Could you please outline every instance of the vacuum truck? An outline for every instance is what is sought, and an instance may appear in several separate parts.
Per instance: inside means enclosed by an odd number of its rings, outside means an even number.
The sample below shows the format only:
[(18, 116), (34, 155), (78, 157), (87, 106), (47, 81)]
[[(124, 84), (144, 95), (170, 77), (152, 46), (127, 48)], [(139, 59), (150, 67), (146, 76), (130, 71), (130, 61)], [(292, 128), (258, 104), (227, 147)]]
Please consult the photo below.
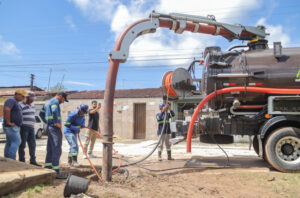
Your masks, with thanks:
[[(283, 172), (300, 172), (300, 48), (283, 48), (280, 42), (272, 43), (273, 48), (269, 48), (266, 38), (268, 35), (264, 26), (246, 26), (239, 24), (231, 24), (218, 22), (212, 14), (206, 17), (176, 13), (162, 14), (153, 11), (148, 18), (137, 21), (126, 28), (117, 41), (114, 49), (109, 55), (110, 64), (107, 78), (104, 103), (104, 112), (106, 116), (104, 127), (107, 132), (104, 141), (104, 146), (110, 155), (105, 155), (104, 162), (109, 159), (111, 167), (111, 159), (113, 104), (114, 91), (119, 64), (125, 62), (129, 55), (129, 47), (136, 38), (149, 33), (154, 33), (157, 28), (167, 28), (180, 35), (186, 32), (197, 33), (221, 36), (230, 41), (235, 39), (248, 42), (248, 45), (239, 45), (232, 47), (226, 51), (222, 51), (220, 47), (215, 46), (205, 48), (203, 55), (203, 60), (195, 60), (188, 68), (179, 68), (174, 71), (167, 72), (162, 78), (162, 88), (166, 102), (188, 99), (198, 102), (197, 106), (182, 104), (181, 108), (189, 108), (193, 113), (189, 121), (188, 130), (181, 130), (181, 135), (186, 136), (187, 144), (187, 152), (191, 152), (191, 139), (193, 134), (199, 134), (201, 142), (224, 143), (233, 143), (233, 135), (249, 135), (253, 141), (253, 146), (256, 152), (260, 156), (276, 169)], [(201, 72), (196, 71), (196, 61), (200, 63)], [(105, 169), (105, 175), (111, 174), (110, 168)]]
[[(204, 98), (211, 96), (196, 115), (196, 120), (190, 128), (192, 128), (191, 133), (195, 134), (199, 134), (201, 142), (212, 143), (233, 143), (233, 135), (246, 135), (251, 137), (253, 147), (256, 153), (269, 163), (273, 167), (278, 170), (284, 172), (300, 172), (300, 166), (300, 47), (290, 48), (283, 48), (280, 42), (273, 43), (273, 48), (268, 48), (268, 41), (263, 38), (257, 38), (249, 41), (247, 45), (240, 45), (232, 47), (226, 51), (222, 51), (220, 47), (215, 46), (206, 48), (199, 66), (195, 66), (194, 62), (187, 69), (181, 68), (168, 72), (163, 76), (162, 85), (164, 92), (164, 97), (174, 101), (186, 98), (199, 97)], [(194, 67), (202, 67), (202, 73), (196, 73), (197, 78), (191, 73), (196, 71)], [(179, 131), (183, 136), (187, 136), (188, 130), (183, 131)], [(195, 86), (196, 82), (202, 84), (199, 86)], [(178, 122), (177, 127), (178, 125), (183, 122)]]

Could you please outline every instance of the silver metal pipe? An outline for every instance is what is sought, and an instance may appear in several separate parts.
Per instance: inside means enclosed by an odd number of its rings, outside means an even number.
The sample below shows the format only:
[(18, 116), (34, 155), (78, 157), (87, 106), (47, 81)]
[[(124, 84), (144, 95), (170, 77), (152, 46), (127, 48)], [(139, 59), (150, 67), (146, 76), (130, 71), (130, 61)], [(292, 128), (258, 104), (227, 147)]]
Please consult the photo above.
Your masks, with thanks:
[(190, 21), (196, 23), (203, 23), (211, 25), (220, 26), (222, 26), (222, 24), (206, 17), (200, 16), (191, 15), (176, 13), (171, 13), (169, 14), (172, 19), (177, 20), (181, 20)]
[(230, 107), (230, 112), (234, 115), (254, 115), (258, 113), (259, 112), (235, 112), (234, 110), (234, 106)]
[(221, 78), (244, 78), (249, 77), (249, 74), (245, 73), (224, 73), (220, 74), (217, 74), (216, 77)]

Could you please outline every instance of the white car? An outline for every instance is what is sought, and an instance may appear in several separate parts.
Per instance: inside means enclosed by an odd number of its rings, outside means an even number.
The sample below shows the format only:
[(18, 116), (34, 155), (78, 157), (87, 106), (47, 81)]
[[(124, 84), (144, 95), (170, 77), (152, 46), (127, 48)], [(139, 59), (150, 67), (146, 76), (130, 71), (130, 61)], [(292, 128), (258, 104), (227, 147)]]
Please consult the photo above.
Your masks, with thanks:
[[(36, 119), (35, 126), (35, 130), (36, 138), (39, 139), (41, 138), (45, 131), (44, 128), (44, 124), (38, 115), (36, 115), (35, 118)], [(3, 117), (0, 117), (0, 134), (2, 134), (3, 133), (4, 135), (3, 127)]]
[(35, 117), (36, 120), (35, 125), (35, 130), (36, 138), (39, 139), (40, 139), (45, 132), (45, 127), (43, 122), (39, 116), (37, 114)]
[(3, 117), (0, 117), (0, 134), (3, 133), (4, 133), (3, 130)]

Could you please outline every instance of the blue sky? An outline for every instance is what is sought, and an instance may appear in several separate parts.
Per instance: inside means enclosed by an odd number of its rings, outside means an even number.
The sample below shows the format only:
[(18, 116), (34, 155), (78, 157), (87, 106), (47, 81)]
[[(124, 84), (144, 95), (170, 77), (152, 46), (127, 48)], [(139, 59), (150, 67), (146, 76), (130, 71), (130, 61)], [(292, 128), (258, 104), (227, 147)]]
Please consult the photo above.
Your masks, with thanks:
[[(192, 0), (146, 0), (132, 1), (109, 0), (0, 0), (0, 86), (29, 85), (31, 73), (35, 75), (34, 85), (44, 88), (48, 86), (49, 76), (51, 69), (50, 87), (61, 82), (69, 90), (104, 90), (108, 66), (108, 54), (113, 48), (116, 39), (125, 27), (136, 20), (147, 17), (152, 10), (165, 13), (176, 12), (205, 16), (211, 14), (216, 16), (217, 21), (245, 25), (265, 25), (271, 34), (269, 38), (270, 42), (281, 41), (285, 47), (293, 47), (300, 46), (300, 13), (300, 1), (296, 0), (285, 1), (281, 0), (227, 0), (212, 0), (208, 1)], [(218, 45), (224, 50), (240, 41), (229, 42), (223, 38), (219, 37), (188, 33), (177, 35), (169, 30), (158, 30), (156, 34), (147, 35), (136, 40), (131, 48), (129, 61), (120, 65), (117, 83), (117, 89), (143, 88), (157, 87), (161, 86), (161, 79), (164, 73), (177, 67), (187, 67), (193, 58), (199, 58), (205, 46)]]

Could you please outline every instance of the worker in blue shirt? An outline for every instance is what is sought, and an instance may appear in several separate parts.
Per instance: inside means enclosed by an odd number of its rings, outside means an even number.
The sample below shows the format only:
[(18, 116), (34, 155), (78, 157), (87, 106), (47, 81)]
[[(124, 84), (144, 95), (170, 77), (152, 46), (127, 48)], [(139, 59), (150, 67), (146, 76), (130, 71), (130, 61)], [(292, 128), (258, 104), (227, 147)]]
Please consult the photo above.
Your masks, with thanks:
[[(161, 156), (163, 148), (163, 147), (164, 142), (166, 147), (168, 158), (168, 160), (174, 160), (171, 156), (171, 145), (169, 141), (170, 139), (170, 135), (171, 133), (169, 120), (170, 118), (175, 116), (175, 113), (171, 110), (170, 105), (171, 104), (164, 105), (166, 104), (162, 103), (158, 105), (161, 112), (156, 114), (156, 117), (158, 124), (157, 136), (162, 135), (162, 138), (160, 143), (158, 147), (158, 160), (160, 161), (162, 160)], [(168, 109), (170, 112), (171, 113), (167, 113), (166, 121), (164, 118), (165, 118), (165, 113)], [(164, 131), (162, 131), (164, 123), (165, 121), (165, 124)]]
[(65, 125), (64, 132), (65, 137), (70, 145), (70, 149), (68, 157), (68, 161), (69, 165), (76, 167), (79, 167), (80, 165), (77, 160), (78, 152), (77, 134), (79, 133), (81, 128), (85, 128), (85, 121), (84, 114), (87, 114), (88, 110), (88, 105), (84, 104), (81, 104), (79, 108), (68, 115), (68, 117), (65, 122), (64, 127)]
[(62, 144), (61, 117), (60, 104), (65, 103), (63, 102), (68, 102), (67, 98), (67, 94), (63, 92), (58, 92), (56, 96), (48, 101), (47, 101), (40, 114), (42, 120), (46, 121), (47, 125), (48, 138), (47, 145), (47, 151), (45, 163), (45, 168), (47, 168), (55, 170), (57, 174), (56, 173), (56, 178), (60, 179), (64, 179), (67, 177), (66, 176), (60, 173), (59, 164), (60, 157), (62, 152)]

